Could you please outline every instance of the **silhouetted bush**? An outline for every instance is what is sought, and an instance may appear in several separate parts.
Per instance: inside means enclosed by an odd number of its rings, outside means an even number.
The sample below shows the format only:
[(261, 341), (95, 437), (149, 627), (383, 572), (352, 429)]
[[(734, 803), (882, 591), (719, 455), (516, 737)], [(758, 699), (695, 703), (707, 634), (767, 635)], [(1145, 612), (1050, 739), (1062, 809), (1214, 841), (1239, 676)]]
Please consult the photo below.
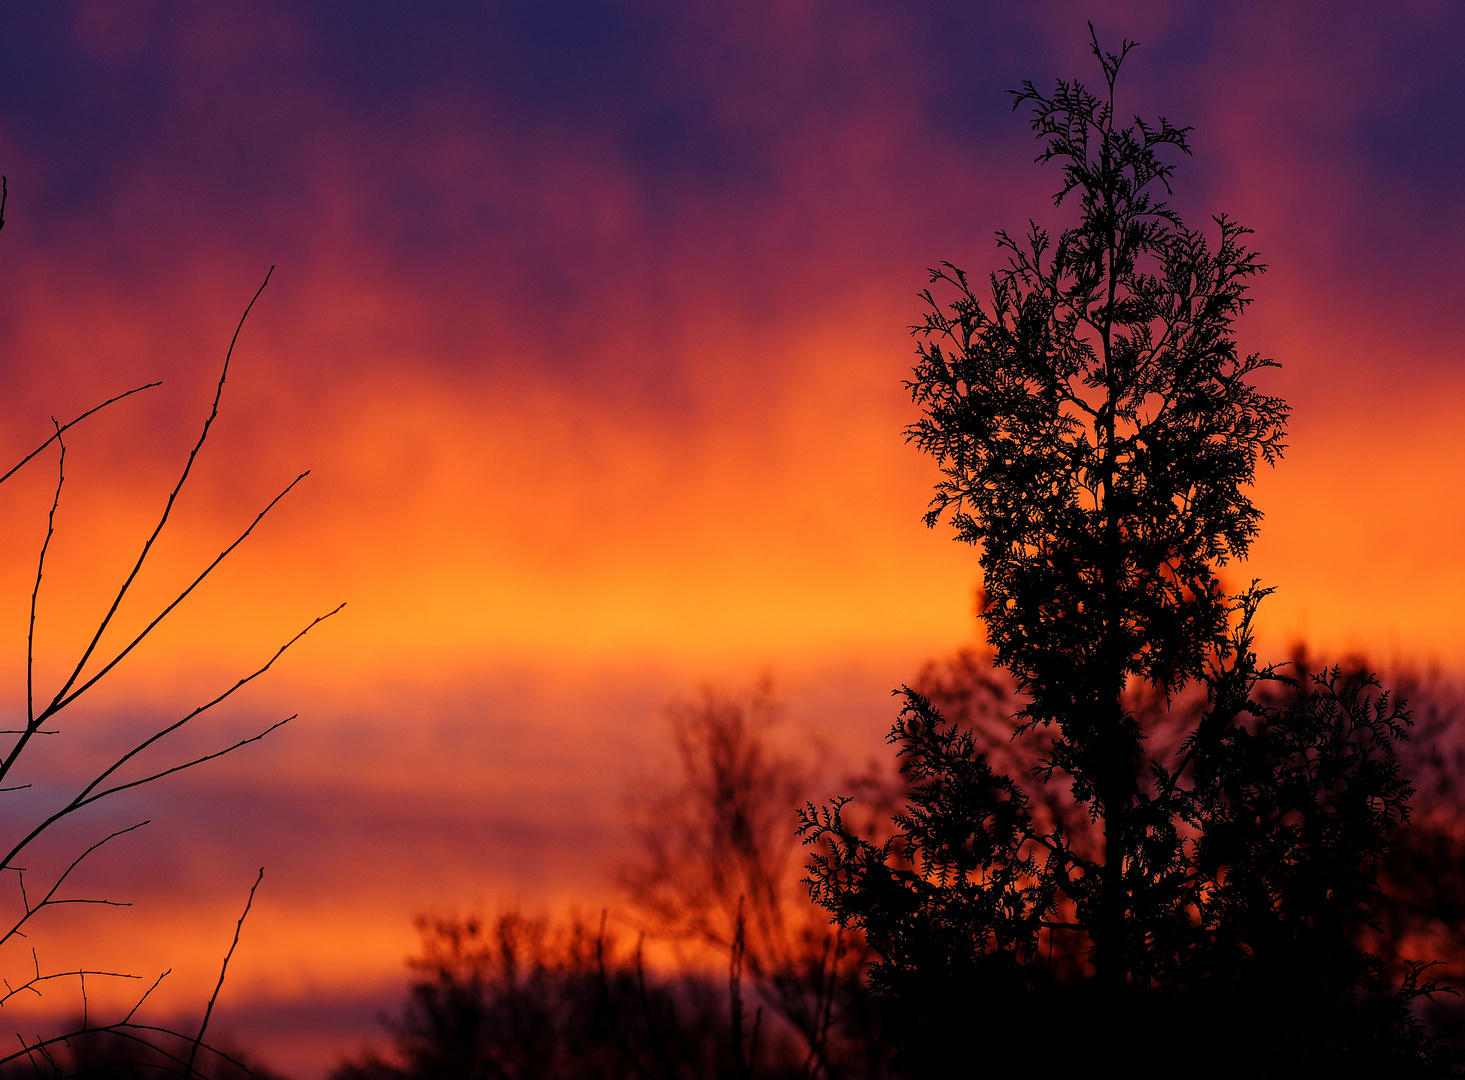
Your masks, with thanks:
[(699, 697), (674, 704), (668, 711), (680, 771), (675, 781), (645, 793), (635, 802), (638, 851), (621, 869), (620, 878), (638, 922), (654, 939), (692, 946), (694, 952), (722, 959), (737, 956), (753, 1007), (766, 1010), (765, 1043), (771, 1034), (795, 1043), (807, 1075), (881, 1076), (887, 1056), (864, 993), (863, 979), (867, 950), (860, 934), (831, 925), (826, 914), (813, 906), (801, 881), (802, 862), (793, 826), (799, 808), (821, 778), (810, 753), (793, 751), (778, 744), (779, 706), (766, 684), (743, 698), (704, 689)]
[(370, 1056), (336, 1070), (334, 1080), (431, 1080), (534, 1077), (546, 1080), (616, 1080), (623, 1077), (727, 1077), (804, 1075), (788, 1055), (774, 1065), (759, 1021), (751, 1020), (739, 1053), (734, 1034), (728, 984), (705, 974), (672, 974), (648, 969), (640, 948), (628, 954), (604, 925), (594, 931), (578, 920), (555, 921), (510, 910), (490, 920), (422, 920), (423, 952), (410, 963), (417, 976), (402, 1014), (389, 1024), (394, 1040), (394, 1057)]

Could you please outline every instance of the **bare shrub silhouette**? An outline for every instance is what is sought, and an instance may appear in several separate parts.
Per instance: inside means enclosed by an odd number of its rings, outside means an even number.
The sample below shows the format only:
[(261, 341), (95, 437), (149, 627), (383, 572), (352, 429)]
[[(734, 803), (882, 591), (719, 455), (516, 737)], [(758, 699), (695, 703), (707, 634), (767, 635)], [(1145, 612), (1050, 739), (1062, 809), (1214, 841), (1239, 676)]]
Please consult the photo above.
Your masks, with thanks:
[[(503, 912), (491, 919), (422, 919), (423, 950), (409, 965), (417, 976), (402, 1014), (389, 1022), (395, 1050), (389, 1059), (375, 1054), (341, 1066), (333, 1080), (412, 1080), (416, 1078), (533, 1076), (553, 1080), (584, 1077), (725, 1078), (732, 1080), (886, 1076), (888, 1056), (862, 992), (864, 949), (858, 936), (832, 928), (799, 887), (794, 815), (818, 773), (811, 756), (780, 748), (773, 736), (780, 708), (767, 685), (741, 698), (708, 690), (667, 710), (680, 775), (634, 801), (636, 852), (619, 870), (630, 903), (629, 916), (612, 921), (607, 912), (593, 931), (585, 921)], [(631, 925), (634, 945), (616, 927)]]
[(719, 955), (738, 955), (759, 1001), (801, 1044), (803, 1076), (870, 1074), (883, 1060), (861, 992), (865, 949), (860, 935), (834, 926), (810, 904), (799, 880), (802, 867), (792, 823), (820, 773), (809, 756), (779, 749), (773, 738), (780, 708), (767, 683), (748, 695), (736, 698), (705, 687), (698, 698), (673, 704), (668, 711), (680, 767), (678, 781), (642, 799), (635, 810), (639, 853), (622, 867), (620, 879), (643, 926), (659, 937), (698, 943)]
[(787, 950), (789, 873), (798, 844), (788, 825), (810, 782), (809, 767), (771, 745), (769, 735), (778, 720), (778, 706), (766, 684), (744, 699), (728, 697), (706, 687), (697, 699), (675, 703), (667, 710), (681, 774), (674, 783), (643, 794), (632, 804), (638, 854), (622, 866), (618, 877), (638, 910), (660, 931), (702, 941), (724, 951), (731, 947), (741, 921), (750, 945), (750, 965)]
[(629, 953), (603, 921), (593, 930), (577, 917), (559, 921), (508, 910), (487, 921), (476, 919), (419, 919), (423, 953), (409, 962), (417, 977), (401, 1016), (388, 1025), (394, 1037), (394, 1061), (372, 1053), (335, 1071), (333, 1080), (419, 1080), (457, 1078), (541, 1077), (550, 1080), (731, 1075), (718, 1055), (728, 1046), (724, 1002), (714, 985), (695, 978), (676, 979), (648, 972), (640, 948)]

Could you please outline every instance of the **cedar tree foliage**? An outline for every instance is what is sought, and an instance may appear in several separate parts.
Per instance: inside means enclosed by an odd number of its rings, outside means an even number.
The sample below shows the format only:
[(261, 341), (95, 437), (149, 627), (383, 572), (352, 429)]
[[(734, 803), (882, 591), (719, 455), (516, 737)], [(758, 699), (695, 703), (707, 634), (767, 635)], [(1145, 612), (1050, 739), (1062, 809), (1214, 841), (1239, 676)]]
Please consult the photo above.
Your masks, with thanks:
[[(1043, 748), (1028, 775), (1003, 775), (966, 731), (909, 688), (892, 736), (909, 790), (892, 839), (878, 846), (853, 834), (835, 804), (803, 812), (812, 896), (842, 924), (860, 929), (877, 955), (870, 986), (890, 1007), (891, 1030), (909, 1065), (973, 1053), (971, 1041), (942, 1049), (942, 1034), (991, 1024), (979, 1054), (997, 1072), (1032, 1068), (1020, 1046), (1052, 1037), (1031, 1018), (1031, 994), (1071, 1005), (1068, 1023), (1126, 1055), (1183, 1030), (1188, 1041), (1216, 1034), (1217, 1067), (1262, 1063), (1286, 1076), (1336, 1060), (1418, 1065), (1429, 1055), (1406, 1006), (1424, 987), (1416, 965), (1402, 989), (1384, 984), (1378, 959), (1357, 944), (1374, 906), (1378, 869), (1410, 795), (1394, 756), (1409, 714), (1370, 677), (1297, 679), (1258, 664), (1250, 643), (1261, 587), (1229, 596), (1218, 577), (1228, 561), (1246, 557), (1262, 516), (1247, 494), (1259, 461), (1274, 465), (1282, 451), (1288, 406), (1256, 388), (1255, 377), (1275, 362), (1239, 352), (1232, 329), (1263, 266), (1244, 242), (1249, 231), (1222, 214), (1208, 230), (1189, 229), (1168, 203), (1175, 154), (1189, 154), (1188, 129), (1163, 120), (1116, 123), (1114, 82), (1130, 43), (1108, 54), (1094, 41), (1107, 92), (1060, 80), (1051, 97), (1025, 82), (1013, 105), (1030, 107), (1042, 162), (1062, 168), (1055, 205), (1077, 209), (1077, 221), (1055, 235), (1033, 223), (1023, 237), (996, 234), (1006, 262), (980, 294), (966, 272), (944, 263), (931, 282), (954, 295), (943, 304), (928, 287), (911, 392), (922, 414), (906, 435), (942, 467), (926, 523), (949, 519), (959, 539), (980, 547), (984, 586), (979, 609), (993, 657), (1019, 691), (1015, 737)], [(1055, 786), (1083, 812), (1075, 819), (1034, 812)], [(1060, 968), (1054, 952), (1080, 961)]]

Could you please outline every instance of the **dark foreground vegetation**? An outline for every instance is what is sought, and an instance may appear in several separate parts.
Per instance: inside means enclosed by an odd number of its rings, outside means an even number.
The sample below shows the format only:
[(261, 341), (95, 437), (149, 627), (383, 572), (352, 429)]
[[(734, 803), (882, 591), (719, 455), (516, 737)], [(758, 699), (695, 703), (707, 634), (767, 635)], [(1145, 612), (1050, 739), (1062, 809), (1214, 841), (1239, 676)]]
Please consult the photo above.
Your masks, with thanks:
[(105, 1080), (151, 1080), (168, 1075), (191, 1075), (219, 1080), (284, 1080), (244, 1051), (226, 1046), (211, 1048), (201, 1057), (195, 1055), (190, 1036), (146, 1026), (137, 1031), (98, 1028), (79, 1017), (69, 1027), (72, 1034), (28, 1055), (29, 1060), (12, 1061), (0, 1071), (5, 1080), (52, 1080), (56, 1077), (96, 1077)]
[[(865, 978), (872, 955), (856, 931), (838, 931), (809, 900), (790, 824), (805, 792), (830, 786), (806, 756), (781, 739), (767, 692), (737, 699), (709, 695), (671, 710), (681, 781), (638, 803), (638, 852), (621, 871), (624, 901), (609, 913), (557, 919), (508, 909), (483, 919), (422, 919), (423, 951), (410, 963), (416, 979), (405, 1005), (391, 1020), (392, 1052), (355, 1060), (336, 1071), (335, 1080), (425, 1080), (429, 1077), (869, 1078), (920, 1075), (921, 1068), (893, 1062), (892, 1010)], [(1465, 927), (1459, 912), (1465, 868), (1465, 807), (1455, 781), (1465, 749), (1465, 696), (1441, 679), (1404, 674), (1391, 680), (1407, 693), (1417, 720), (1410, 740), (1399, 745), (1400, 774), (1415, 788), (1411, 816), (1394, 832), (1371, 915), (1355, 944), (1379, 957), (1380, 976), (1398, 986), (1421, 956), (1442, 962), (1428, 973), (1448, 991), (1465, 983)], [(927, 666), (911, 685), (1002, 772), (1024, 776), (1034, 749), (1013, 736), (1020, 701), (1011, 682), (982, 655), (966, 651)], [(1058, 942), (1047, 962), (1054, 977), (1045, 1015), (1006, 1020), (1049, 1029), (1045, 1055), (1057, 1057), (1095, 1033), (1082, 1027), (1092, 963), (1082, 946)], [(911, 776), (874, 770), (835, 783), (858, 794), (859, 828), (873, 834), (908, 797)], [(1444, 1037), (1435, 1065), (1463, 1041), (1465, 1004), (1448, 992), (1413, 1002), (1421, 1040)], [(998, 1075), (992, 1047), (973, 1043), (963, 1061), (945, 1063), (950, 1075)], [(1056, 792), (1044, 812), (1066, 818), (1074, 813), (1072, 801)], [(971, 1031), (979, 1015), (949, 1017), (958, 1034)], [(1157, 1038), (1136, 1046), (1136, 1054), (1154, 1053), (1163, 1043)], [(1340, 667), (1356, 678), (1368, 665), (1353, 661)], [(1301, 674), (1315, 666), (1300, 652), (1293, 661)], [(1204, 1076), (1209, 1064), (1199, 1060), (1190, 1070)], [(1247, 1022), (1270, 1019), (1254, 1009)], [(1027, 1074), (1047, 1075), (1040, 1061)], [(1391, 1065), (1374, 1075), (1401, 1075)], [(1281, 1019), (1297, 1023), (1290, 1006)]]
[[(807, 794), (831, 787), (858, 794), (846, 817), (866, 835), (889, 830), (911, 780), (889, 769), (831, 781), (780, 725), (770, 692), (734, 698), (708, 694), (670, 710), (677, 780), (636, 803), (637, 849), (621, 870), (622, 901), (607, 913), (558, 917), (507, 909), (481, 918), (421, 920), (422, 949), (412, 960), (413, 988), (389, 1021), (390, 1052), (358, 1057), (335, 1071), (334, 1080), (661, 1078), (872, 1078), (910, 1076), (914, 1070), (894, 1064), (887, 1009), (864, 977), (871, 955), (856, 931), (839, 931), (809, 899), (792, 823)], [(1396, 832), (1382, 871), (1374, 919), (1359, 943), (1379, 956), (1385, 976), (1398, 981), (1421, 956), (1444, 962), (1429, 973), (1447, 988), (1465, 985), (1465, 927), (1460, 911), (1465, 865), (1465, 805), (1456, 782), (1465, 748), (1465, 696), (1440, 679), (1403, 674), (1390, 680), (1408, 696), (1417, 720), (1409, 741), (1399, 744), (1400, 771), (1415, 788), (1410, 818)], [(978, 653), (964, 652), (926, 666), (911, 686), (979, 746), (996, 770), (1023, 776), (1032, 748), (1012, 738), (1019, 700), (1010, 680)], [(58, 1048), (59, 1074), (126, 1079), (168, 1071), (168, 1061), (106, 1034)], [(1465, 1002), (1445, 993), (1415, 1003), (1426, 1033), (1465, 1046)], [(1039, 1019), (1072, 1046), (1083, 1035), (1069, 1012), (1079, 1002), (1052, 1000), (1053, 1013)], [(1081, 987), (1089, 962), (1080, 947), (1051, 960)], [(948, 1075), (991, 1075), (989, 1050), (973, 1045), (970, 1059)], [(229, 1080), (247, 1074), (212, 1056), (198, 1071)], [(270, 1072), (227, 1046), (225, 1052), (268, 1080)], [(35, 1067), (24, 1063), (6, 1075), (36, 1077)], [(1316, 666), (1298, 654), (1299, 671)]]

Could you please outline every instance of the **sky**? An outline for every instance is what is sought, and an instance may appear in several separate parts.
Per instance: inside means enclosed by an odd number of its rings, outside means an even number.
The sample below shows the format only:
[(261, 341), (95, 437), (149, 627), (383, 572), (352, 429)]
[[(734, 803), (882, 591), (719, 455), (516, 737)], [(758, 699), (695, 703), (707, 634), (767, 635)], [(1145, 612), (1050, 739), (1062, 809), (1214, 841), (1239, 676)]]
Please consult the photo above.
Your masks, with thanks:
[[(1247, 225), (1268, 268), (1238, 329), (1241, 347), (1282, 363), (1263, 383), (1294, 407), (1286, 459), (1257, 478), (1263, 534), (1233, 578), (1276, 586), (1261, 616), (1265, 649), (1368, 654), (1385, 666), (1465, 668), (1465, 457), (1457, 419), (1465, 402), (1465, 14), (1454, 4), (1308, 3), (659, 2), (108, 2), (9, 6), (0, 12), (0, 167), (9, 183), (0, 265), (0, 450), (16, 461), (68, 418), (126, 388), (163, 381), (67, 433), (66, 482), (38, 609), (37, 685), (58, 686), (143, 542), (206, 415), (231, 333), (267, 271), (276, 268), (238, 338), (219, 421), (113, 636), (119, 645), (303, 470), (311, 474), (38, 753), (20, 821), (129, 737), (176, 717), (253, 669), (313, 618), (346, 603), (175, 752), (205, 751), (297, 713), (286, 727), (210, 768), (129, 796), (60, 839), (46, 859), (137, 819), (153, 823), (102, 852), (86, 873), (135, 907), (60, 912), (37, 943), (44, 964), (84, 955), (145, 972), (174, 967), (157, 1007), (183, 1015), (205, 1000), (257, 867), (267, 868), (216, 1021), (278, 1068), (309, 1079), (362, 1041), (401, 991), (417, 913), (614, 902), (611, 874), (625, 847), (624, 798), (667, 774), (666, 705), (708, 683), (735, 692), (768, 675), (786, 704), (786, 736), (851, 769), (884, 752), (891, 691), (929, 660), (975, 643), (976, 554), (920, 522), (936, 470), (902, 440), (915, 413), (905, 389), (927, 268), (947, 259), (981, 275), (998, 265), (993, 230), (1061, 219), (1025, 120), (1004, 93), (1025, 81), (1098, 80), (1086, 19), (1109, 46), (1137, 39), (1120, 80), (1119, 109), (1193, 125), (1193, 156), (1179, 163), (1174, 204), (1191, 223), (1222, 211)], [(27, 610), (57, 468), (45, 454), (0, 488), (0, 691), (12, 716), (23, 712)]]

